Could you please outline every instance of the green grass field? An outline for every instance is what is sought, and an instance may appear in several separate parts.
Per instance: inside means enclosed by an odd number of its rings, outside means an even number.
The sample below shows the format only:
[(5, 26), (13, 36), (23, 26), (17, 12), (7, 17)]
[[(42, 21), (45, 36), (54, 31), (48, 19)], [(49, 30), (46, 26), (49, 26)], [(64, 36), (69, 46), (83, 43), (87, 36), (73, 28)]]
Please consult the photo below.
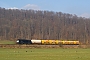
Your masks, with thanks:
[(5, 40), (0, 40), (0, 44), (15, 44), (15, 41)]
[(68, 49), (56, 48), (58, 49), (54, 48), (47, 48), (49, 49), (45, 48), (40, 48), (34, 49), (36, 48), (31, 49), (27, 48), (29, 49), (18, 49), (20, 48), (14, 49), (6, 49), (0, 48), (0, 60), (90, 60), (90, 49), (89, 48), (87, 49), (80, 49), (82, 48), (78, 49), (80, 48), (76, 49)]

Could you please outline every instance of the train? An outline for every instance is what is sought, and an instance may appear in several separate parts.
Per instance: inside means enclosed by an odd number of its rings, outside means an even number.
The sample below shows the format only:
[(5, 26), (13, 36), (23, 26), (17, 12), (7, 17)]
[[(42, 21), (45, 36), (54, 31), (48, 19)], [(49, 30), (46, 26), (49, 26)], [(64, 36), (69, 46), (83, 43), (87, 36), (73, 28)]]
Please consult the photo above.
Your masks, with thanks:
[(39, 44), (44, 45), (79, 45), (81, 43), (77, 40), (78, 41), (74, 40), (70, 41), (64, 40), (29, 40), (23, 39), (19, 39), (15, 42), (18, 44), (37, 44), (41, 45)]

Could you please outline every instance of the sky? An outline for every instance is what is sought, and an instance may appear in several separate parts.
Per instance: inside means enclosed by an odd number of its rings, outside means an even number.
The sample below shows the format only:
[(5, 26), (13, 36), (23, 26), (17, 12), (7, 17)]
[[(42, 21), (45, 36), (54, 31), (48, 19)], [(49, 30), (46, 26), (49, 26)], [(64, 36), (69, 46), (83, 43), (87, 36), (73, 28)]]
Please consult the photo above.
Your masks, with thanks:
[(49, 11), (60, 12), (72, 14), (75, 14), (80, 17), (80, 16), (83, 17), (90, 18), (90, 0), (0, 0), (0, 7), (8, 9), (29, 9), (40, 10), (45, 11), (43, 10)]

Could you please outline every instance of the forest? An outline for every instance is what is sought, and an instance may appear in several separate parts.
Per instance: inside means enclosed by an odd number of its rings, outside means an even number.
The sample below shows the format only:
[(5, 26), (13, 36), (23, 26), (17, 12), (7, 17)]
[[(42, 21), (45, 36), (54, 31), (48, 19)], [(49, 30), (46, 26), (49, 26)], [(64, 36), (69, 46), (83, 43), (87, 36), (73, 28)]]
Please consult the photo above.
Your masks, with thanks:
[(74, 15), (72, 14), (59, 12), (49, 11), (33, 10), (16, 9), (9, 9), (1, 8), (0, 6), (0, 40), (16, 40), (21, 38), (22, 39), (47, 39), (51, 40), (49, 39), (62, 40), (78, 40), (84, 44), (89, 44), (90, 42), (90, 18), (78, 17), (78, 16), (74, 14)]

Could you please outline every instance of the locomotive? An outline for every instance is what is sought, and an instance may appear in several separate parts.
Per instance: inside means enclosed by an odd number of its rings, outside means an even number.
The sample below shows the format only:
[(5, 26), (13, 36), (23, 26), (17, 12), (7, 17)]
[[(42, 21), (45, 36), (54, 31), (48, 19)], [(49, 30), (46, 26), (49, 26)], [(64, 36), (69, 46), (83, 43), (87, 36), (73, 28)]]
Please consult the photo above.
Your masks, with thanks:
[(79, 41), (68, 41), (56, 40), (29, 40), (23, 39), (19, 39), (15, 42), (18, 44), (35, 44), (48, 45), (60, 45), (58, 44), (67, 45), (79, 45), (80, 44)]

